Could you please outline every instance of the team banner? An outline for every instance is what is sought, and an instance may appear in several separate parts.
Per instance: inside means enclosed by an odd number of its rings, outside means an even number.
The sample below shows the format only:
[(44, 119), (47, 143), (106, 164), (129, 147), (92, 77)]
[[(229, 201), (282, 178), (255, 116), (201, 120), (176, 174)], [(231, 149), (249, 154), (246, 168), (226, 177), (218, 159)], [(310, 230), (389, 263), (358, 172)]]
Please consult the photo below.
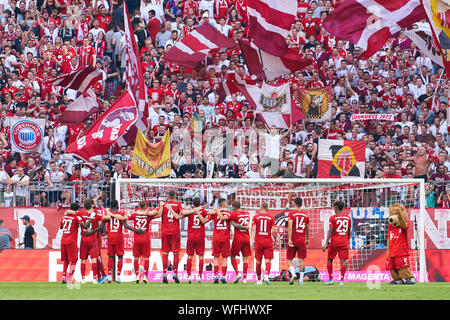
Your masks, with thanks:
[(394, 121), (395, 119), (393, 114), (352, 114), (350, 121), (363, 120), (373, 120), (390, 121)]
[(171, 171), (171, 160), (170, 137), (169, 131), (166, 131), (161, 141), (157, 143), (150, 143), (146, 138), (142, 132), (139, 129), (136, 139), (131, 166), (131, 170), (132, 174), (142, 177), (149, 178), (156, 178), (169, 176)]
[(310, 89), (300, 88), (297, 91), (299, 99), (299, 104), (304, 114), (307, 121), (324, 121), (331, 120), (331, 112), (332, 90), (330, 86), (327, 87)]
[(317, 178), (364, 178), (365, 168), (365, 141), (353, 141), (330, 139), (319, 139), (318, 152), (318, 169)]
[(271, 85), (263, 82), (261, 88), (257, 85), (245, 85), (244, 88), (243, 93), (251, 105), (255, 107), (257, 115), (261, 117), (261, 120), (265, 122), (268, 127), (275, 126), (279, 128), (287, 129), (290, 125), (291, 109), (291, 101), (292, 103), (290, 88), (288, 83), (278, 86)]
[(11, 147), (13, 152), (29, 153), (34, 152), (42, 152), (43, 148), (43, 142), (45, 127), (46, 119), (24, 118), (13, 117), (10, 121), (10, 135)]

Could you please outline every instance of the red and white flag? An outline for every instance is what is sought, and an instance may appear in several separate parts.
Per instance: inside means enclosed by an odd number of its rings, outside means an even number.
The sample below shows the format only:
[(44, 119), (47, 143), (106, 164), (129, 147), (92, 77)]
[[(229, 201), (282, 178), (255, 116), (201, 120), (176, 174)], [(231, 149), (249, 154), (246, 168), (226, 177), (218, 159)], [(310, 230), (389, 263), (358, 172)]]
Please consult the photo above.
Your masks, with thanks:
[(203, 23), (203, 24), (176, 43), (164, 56), (165, 60), (192, 68), (196, 67), (198, 62), (202, 61), (211, 50), (225, 49), (235, 47), (236, 43), (231, 39), (225, 36), (218, 30), (209, 23)]
[(450, 47), (450, 8), (448, 1), (442, 0), (421, 0), (423, 7), (425, 11), (426, 17), (430, 25), (431, 30), (434, 40), (434, 44), (439, 51), (442, 58), (443, 66), (445, 70), (448, 77), (450, 77), (450, 57), (449, 53)]
[(125, 73), (127, 88), (133, 96), (137, 103), (138, 111), (138, 117), (135, 126), (132, 126), (126, 134), (117, 141), (120, 146), (127, 145), (133, 145), (135, 141), (138, 129), (143, 132), (147, 131), (149, 110), (148, 111), (149, 106), (146, 93), (146, 85), (143, 76), (144, 73), (135, 36), (130, 19), (126, 3), (124, 2), (125, 31), (125, 42), (124, 44), (126, 52), (126, 75)]
[(296, 18), (298, 0), (248, 0), (247, 5), (247, 9), (249, 21), (249, 37), (253, 39), (256, 46), (272, 55), (280, 57), (287, 53), (288, 47), (285, 40), (289, 34), (292, 25)]
[(357, 141), (330, 139), (319, 139), (318, 148), (318, 167), (317, 178), (364, 178), (365, 170), (365, 143), (363, 140)]
[(408, 28), (414, 23), (419, 21), (425, 19), (425, 12), (419, 0), (393, 0), (389, 1), (381, 0), (346, 0), (330, 13), (330, 15), (324, 20), (323, 25), (326, 31), (340, 39), (346, 40), (361, 48), (360, 59), (368, 59), (381, 49), (390, 37), (404, 28)]
[(240, 40), (239, 43), (242, 54), (247, 66), (249, 73), (253, 75), (259, 76), (263, 75), (269, 81), (279, 77), (283, 75), (295, 73), (296, 71), (305, 69), (309, 65), (313, 63), (313, 60), (299, 54), (302, 52), (297, 48), (289, 48), (283, 56), (275, 56), (265, 51), (258, 48), (254, 43), (247, 40)]
[(103, 73), (99, 70), (91, 66), (87, 66), (87, 67), (74, 71), (66, 75), (59, 77), (56, 79), (48, 82), (53, 86), (57, 86), (62, 87), (66, 89), (71, 89), (80, 92), (86, 92), (90, 88), (94, 86), (97, 82), (103, 80)]
[(439, 49), (435, 42), (430, 26), (426, 27), (422, 26), (417, 29), (413, 29), (404, 31), (404, 35), (411, 39), (416, 45), (418, 49), (435, 63), (443, 67), (444, 67), (444, 62)]
[(77, 125), (84, 122), (86, 120), (93, 114), (97, 112), (101, 111), (101, 102), (95, 94), (92, 89), (88, 89), (85, 93), (82, 94), (73, 101), (55, 122), (54, 127), (60, 124), (65, 125)]
[(89, 158), (99, 155), (103, 155), (107, 153), (110, 147), (126, 132), (133, 126), (134, 126), (138, 118), (138, 111), (136, 106), (136, 102), (133, 96), (129, 91), (125, 91), (114, 103), (86, 132), (83, 136), (68, 146), (65, 151), (67, 153), (72, 153), (86, 161), (89, 161)]

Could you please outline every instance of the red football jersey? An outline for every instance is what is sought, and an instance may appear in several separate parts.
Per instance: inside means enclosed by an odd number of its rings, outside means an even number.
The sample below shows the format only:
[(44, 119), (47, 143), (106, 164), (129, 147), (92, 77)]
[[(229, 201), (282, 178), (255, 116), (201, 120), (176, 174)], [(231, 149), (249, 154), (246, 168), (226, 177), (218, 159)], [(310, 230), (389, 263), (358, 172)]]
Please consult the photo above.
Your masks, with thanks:
[(81, 219), (77, 214), (75, 215), (70, 215), (64, 214), (64, 215), (61, 220), (60, 226), (63, 234), (61, 238), (61, 244), (77, 243), (78, 237), (78, 231), (79, 221), (81, 221)]
[[(233, 211), (231, 214), (230, 221), (233, 221), (240, 225), (248, 227), (250, 223), (250, 215), (248, 212), (242, 211)], [(234, 241), (238, 241), (245, 242), (250, 240), (249, 230), (240, 230), (236, 228), (234, 228), (234, 238), (233, 236)]]
[(266, 213), (257, 213), (253, 218), (252, 223), (256, 228), (255, 239), (255, 244), (259, 244), (265, 246), (273, 244), (272, 233), (272, 226), (275, 226), (275, 221), (274, 217)]
[[(164, 207), (163, 210), (162, 215), (161, 232), (164, 234), (180, 234), (180, 224), (178, 220), (174, 218), (172, 214), (169, 210)], [(178, 215), (183, 209), (182, 204), (179, 202), (173, 201), (169, 201), (165, 204), (169, 205)]]
[(150, 224), (151, 222), (154, 218), (154, 216), (149, 216), (139, 213), (141, 212), (136, 211), (129, 216), (128, 219), (134, 222), (134, 228), (145, 232), (142, 234), (135, 233), (134, 236), (134, 243), (145, 243), (150, 241)]
[(399, 227), (395, 227), (390, 224), (388, 226), (389, 248), (389, 256), (392, 257), (405, 256), (409, 255), (409, 252), (407, 240), (407, 229), (403, 229)]
[(330, 241), (331, 245), (341, 247), (348, 247), (348, 233), (351, 228), (351, 220), (350, 216), (340, 213), (342, 214), (336, 214), (330, 217), (329, 222), (329, 228), (334, 227), (331, 237)]
[[(200, 240), (205, 238), (205, 227), (203, 223), (202, 224), (196, 212), (188, 216), (188, 241), (191, 240)], [(207, 218), (207, 214), (208, 210), (202, 208), (200, 213), (202, 217)]]
[(78, 215), (85, 224), (89, 219), (92, 215), (92, 218), (91, 225), (89, 229), (82, 227), (81, 237), (83, 241), (97, 241), (97, 236), (95, 233), (91, 235), (87, 236), (83, 234), (85, 230), (90, 230), (94, 229), (99, 226), (99, 221), (101, 221), (102, 217), (101, 213), (100, 215), (95, 211), (88, 213), (89, 212), (82, 210), (84, 211), (78, 211)]
[[(231, 232), (230, 223), (229, 219), (227, 220), (220, 220), (218, 215), (217, 214), (212, 217), (214, 223), (213, 236), (213, 241), (225, 241), (230, 240), (230, 234)], [(222, 215), (229, 218), (231, 216), (231, 213), (227, 211), (221, 211)]]
[(291, 240), (294, 242), (304, 242), (306, 237), (306, 227), (309, 223), (309, 219), (308, 215), (304, 212), (296, 210), (294, 210), (288, 213), (288, 220), (292, 220), (292, 231)]
[[(118, 244), (122, 242), (123, 240), (123, 222), (115, 218), (111, 217), (109, 221), (107, 221), (106, 225), (106, 229), (108, 236), (108, 243), (111, 244)], [(118, 211), (114, 214), (125, 216), (125, 213), (121, 211)]]

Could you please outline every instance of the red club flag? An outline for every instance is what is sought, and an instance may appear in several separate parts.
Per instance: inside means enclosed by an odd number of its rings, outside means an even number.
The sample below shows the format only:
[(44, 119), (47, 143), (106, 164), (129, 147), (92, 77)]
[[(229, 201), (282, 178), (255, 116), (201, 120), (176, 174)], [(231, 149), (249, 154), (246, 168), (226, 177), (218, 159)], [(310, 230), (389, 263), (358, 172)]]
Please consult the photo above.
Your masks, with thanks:
[(326, 31), (338, 38), (349, 41), (361, 49), (360, 59), (365, 59), (369, 58), (382, 48), (388, 39), (403, 28), (408, 28), (414, 23), (422, 20), (426, 17), (424, 9), (419, 0), (347, 0), (342, 3), (324, 20), (323, 25)]
[(282, 56), (289, 50), (285, 40), (289, 34), (292, 25), (295, 21), (297, 12), (297, 0), (248, 0), (247, 5), (247, 9), (249, 21), (249, 36), (253, 39), (256, 46), (274, 56)]
[(365, 170), (365, 143), (363, 140), (357, 141), (330, 139), (319, 139), (318, 150), (318, 169), (317, 178), (364, 178)]
[(59, 86), (65, 88), (74, 90), (80, 92), (86, 92), (90, 88), (94, 86), (97, 82), (103, 80), (103, 75), (101, 71), (91, 66), (87, 66), (87, 67), (74, 71), (66, 75), (57, 78), (57, 79), (47, 82), (53, 86)]
[(275, 56), (265, 51), (258, 48), (254, 43), (247, 40), (240, 40), (239, 45), (250, 74), (270, 80), (272, 80), (286, 74), (291, 74), (304, 69), (309, 65), (313, 63), (313, 60), (305, 57), (298, 48), (289, 48), (283, 56)]
[(165, 60), (192, 68), (196, 67), (198, 62), (203, 60), (211, 50), (225, 49), (235, 47), (236, 43), (231, 39), (225, 36), (218, 30), (209, 23), (203, 23), (203, 24), (195, 29), (195, 30), (175, 44), (164, 56)]
[(138, 111), (138, 117), (136, 122), (124, 136), (119, 138), (118, 145), (133, 145), (135, 141), (138, 129), (144, 132), (147, 130), (148, 123), (147, 119), (149, 114), (147, 97), (145, 88), (146, 88), (143, 76), (144, 72), (142, 66), (137, 43), (130, 19), (126, 3), (124, 1), (123, 5), (125, 24), (125, 44), (124, 44), (126, 52), (126, 74), (125, 74), (127, 89), (133, 96), (137, 103)]
[(89, 158), (94, 156), (106, 154), (109, 148), (126, 132), (136, 123), (138, 116), (138, 111), (136, 106), (136, 102), (132, 94), (128, 90), (122, 94), (106, 112), (93, 124), (81, 138), (69, 145), (65, 151), (67, 153), (72, 153), (89, 162)]
[(77, 125), (84, 122), (86, 120), (93, 114), (97, 112), (101, 111), (101, 101), (97, 97), (92, 89), (88, 89), (85, 93), (82, 94), (73, 101), (62, 114), (59, 119), (56, 120), (54, 125), (55, 127), (59, 124), (68, 125)]

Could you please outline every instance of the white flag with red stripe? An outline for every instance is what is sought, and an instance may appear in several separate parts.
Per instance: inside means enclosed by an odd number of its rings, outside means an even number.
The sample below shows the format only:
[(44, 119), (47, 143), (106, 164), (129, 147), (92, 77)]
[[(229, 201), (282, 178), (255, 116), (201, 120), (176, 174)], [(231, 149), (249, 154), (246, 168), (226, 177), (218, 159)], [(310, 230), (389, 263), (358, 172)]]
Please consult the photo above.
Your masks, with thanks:
[(270, 81), (283, 75), (295, 73), (296, 71), (305, 69), (309, 65), (313, 63), (313, 60), (308, 58), (297, 48), (289, 48), (287, 52), (281, 57), (275, 56), (265, 51), (258, 48), (254, 43), (247, 40), (240, 40), (239, 43), (240, 48), (250, 74), (260, 76), (262, 73), (266, 79)]
[(164, 56), (165, 60), (193, 68), (195, 68), (198, 62), (203, 60), (211, 50), (215, 50), (231, 48), (236, 46), (236, 43), (231, 39), (225, 36), (209, 23), (203, 23), (203, 24), (176, 43)]
[(278, 57), (282, 56), (287, 52), (288, 48), (285, 40), (289, 34), (292, 25), (295, 21), (297, 12), (297, 0), (248, 0), (247, 5), (247, 9), (249, 21), (249, 37), (253, 39), (256, 46), (270, 54)]
[(376, 0), (346, 0), (330, 13), (330, 15), (324, 20), (323, 25), (326, 31), (340, 39), (349, 41), (361, 49), (359, 59), (368, 59), (381, 49), (390, 37), (404, 28), (408, 28), (414, 23), (425, 19), (425, 12), (419, 0), (394, 0), (390, 1)]
[(103, 80), (103, 73), (95, 68), (91, 66), (87, 66), (87, 67), (74, 71), (66, 75), (57, 78), (57, 79), (47, 82), (51, 85), (57, 87), (57, 86), (62, 87), (66, 89), (71, 89), (80, 92), (86, 92), (90, 88), (94, 86), (97, 82)]
[(61, 115), (59, 119), (57, 119), (54, 125), (55, 127), (60, 124), (67, 125), (77, 125), (84, 122), (86, 120), (93, 114), (97, 112), (101, 111), (101, 102), (95, 94), (92, 89), (88, 89), (85, 93), (82, 94), (73, 101)]
[(126, 3), (124, 2), (125, 35), (126, 65), (126, 75), (125, 73), (127, 88), (133, 96), (137, 103), (138, 111), (138, 117), (136, 123), (123, 136), (119, 138), (118, 143), (120, 146), (134, 144), (138, 129), (143, 132), (147, 131), (149, 110), (148, 102), (145, 88), (146, 86), (143, 76), (144, 72), (142, 66), (138, 47), (135, 36), (129, 16)]

